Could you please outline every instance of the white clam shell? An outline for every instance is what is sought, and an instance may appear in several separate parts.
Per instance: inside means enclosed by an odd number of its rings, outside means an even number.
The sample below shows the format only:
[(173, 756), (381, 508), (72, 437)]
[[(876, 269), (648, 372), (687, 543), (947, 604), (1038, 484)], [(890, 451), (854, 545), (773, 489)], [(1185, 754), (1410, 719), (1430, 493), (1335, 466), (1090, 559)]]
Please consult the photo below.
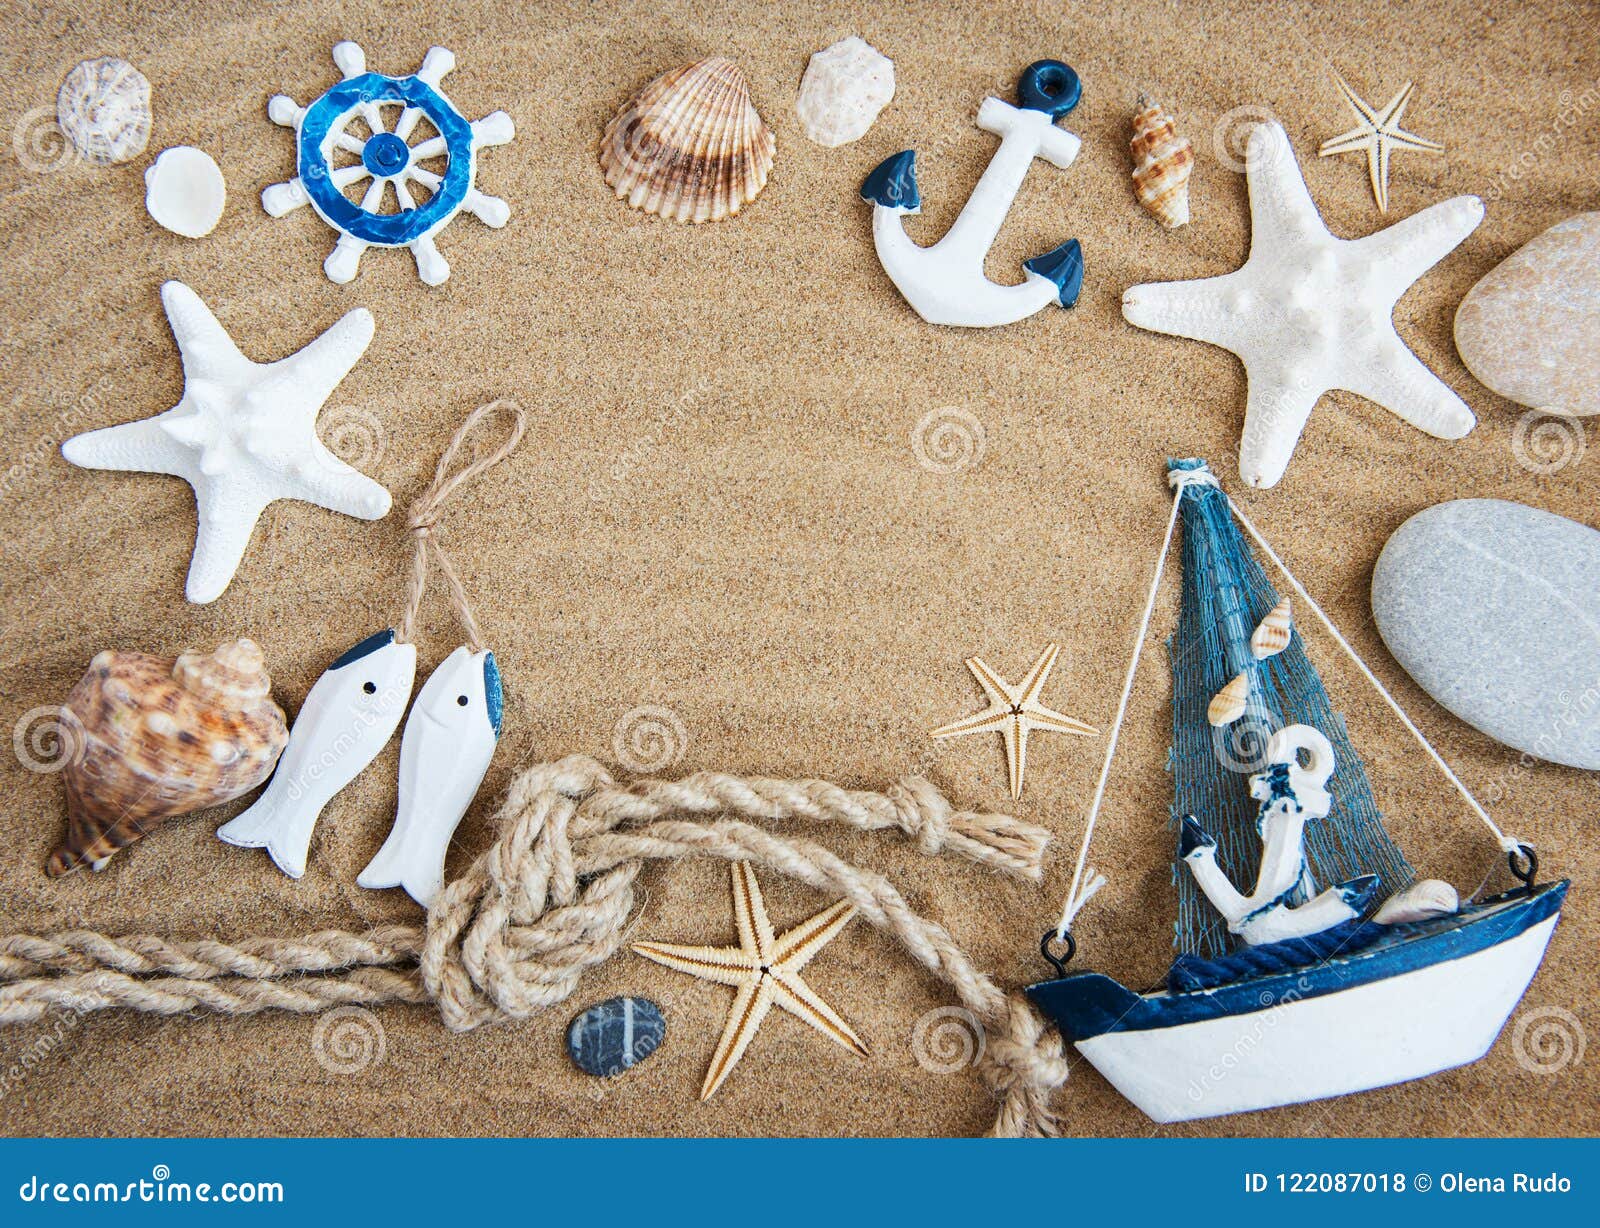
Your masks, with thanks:
[(102, 165), (127, 162), (143, 152), (149, 140), (152, 118), (150, 82), (126, 60), (109, 57), (81, 62), (66, 77), (57, 96), (57, 121), (78, 152), (89, 162)]
[(226, 200), (225, 180), (217, 164), (205, 151), (189, 146), (176, 146), (163, 151), (146, 172), (146, 208), (152, 218), (166, 229), (189, 238), (200, 238), (210, 233), (219, 222)]

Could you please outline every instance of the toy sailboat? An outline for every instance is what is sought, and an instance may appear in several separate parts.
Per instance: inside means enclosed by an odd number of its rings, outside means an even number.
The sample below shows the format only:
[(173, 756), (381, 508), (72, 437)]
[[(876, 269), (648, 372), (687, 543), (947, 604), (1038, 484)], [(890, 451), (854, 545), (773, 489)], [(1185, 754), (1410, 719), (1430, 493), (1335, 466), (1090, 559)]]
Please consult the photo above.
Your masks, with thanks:
[[(1536, 972), (1556, 923), (1569, 882), (1537, 883), (1534, 850), (1502, 833), (1198, 460), (1171, 461), (1172, 512), (1061, 923), (1046, 934), (1041, 949), (1060, 975), (1027, 989), (1030, 998), (1117, 1089), (1156, 1122), (1180, 1121), (1296, 1103), (1390, 1085), (1475, 1061), (1487, 1053)], [(1171, 644), (1178, 955), (1163, 987), (1139, 994), (1098, 973), (1066, 974), (1073, 916), (1105, 880), (1084, 866), (1175, 526), (1182, 517), (1184, 578), (1179, 624)], [(1384, 828), (1363, 767), (1292, 625), (1289, 601), (1280, 601), (1240, 534), (1240, 524), (1283, 572), (1298, 600), (1313, 611), (1502, 845), (1519, 888), (1462, 904), (1449, 884), (1416, 878)]]

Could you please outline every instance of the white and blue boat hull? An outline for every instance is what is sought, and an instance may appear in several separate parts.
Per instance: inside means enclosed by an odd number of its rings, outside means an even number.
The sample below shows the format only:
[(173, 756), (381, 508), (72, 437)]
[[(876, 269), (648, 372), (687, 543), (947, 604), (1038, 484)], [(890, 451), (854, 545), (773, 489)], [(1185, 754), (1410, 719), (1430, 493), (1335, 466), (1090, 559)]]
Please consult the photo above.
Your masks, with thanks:
[(1251, 1111), (1383, 1087), (1473, 1062), (1488, 1052), (1537, 971), (1555, 926), (1568, 884), (1564, 880), (1490, 899), (1449, 916), (1399, 927), (1367, 947), (1301, 967), (1246, 977), (1199, 991), (1134, 993), (1100, 973), (1077, 974), (1030, 986), (1027, 994), (1104, 1077), (1155, 1122), (1174, 1122)]

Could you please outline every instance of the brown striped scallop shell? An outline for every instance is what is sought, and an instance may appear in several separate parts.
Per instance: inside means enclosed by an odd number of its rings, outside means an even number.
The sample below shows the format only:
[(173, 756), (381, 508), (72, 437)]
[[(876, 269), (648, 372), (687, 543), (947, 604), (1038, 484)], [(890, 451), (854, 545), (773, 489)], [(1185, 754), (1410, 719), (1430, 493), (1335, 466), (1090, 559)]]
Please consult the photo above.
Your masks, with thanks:
[(273, 770), (289, 736), (283, 712), (270, 697), (270, 682), (260, 648), (247, 638), (222, 644), (214, 653), (187, 652), (176, 658), (129, 652), (102, 651), (67, 697), (61, 716), (61, 739), (70, 752), (64, 770), (68, 812), (68, 836), (47, 860), (46, 873), (55, 878), (88, 864), (98, 864), (169, 818), (233, 800), (264, 782)]
[(650, 83), (607, 125), (599, 146), (599, 160), (608, 186), (633, 208), (681, 222), (700, 223), (733, 216), (764, 189), (774, 158), (775, 138), (754, 107), (743, 72), (728, 58), (714, 56), (667, 73)]

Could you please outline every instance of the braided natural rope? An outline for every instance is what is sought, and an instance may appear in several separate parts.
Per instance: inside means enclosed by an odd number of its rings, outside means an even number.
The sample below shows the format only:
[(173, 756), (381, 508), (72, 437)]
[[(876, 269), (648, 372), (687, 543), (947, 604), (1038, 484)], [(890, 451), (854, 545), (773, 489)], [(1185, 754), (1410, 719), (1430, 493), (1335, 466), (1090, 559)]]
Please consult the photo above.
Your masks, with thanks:
[[(980, 1065), (1001, 1103), (993, 1132), (1006, 1136), (1056, 1133), (1049, 1099), (1068, 1073), (1060, 1040), (1021, 995), (1007, 994), (973, 965), (943, 926), (917, 915), (888, 880), (803, 839), (779, 837), (742, 819), (833, 821), (863, 830), (899, 829), (930, 855), (948, 850), (1002, 871), (1037, 880), (1048, 832), (1008, 816), (955, 811), (930, 783), (913, 777), (883, 794), (847, 791), (826, 782), (770, 780), (701, 773), (676, 782), (642, 781), (623, 788), (593, 759), (578, 756), (528, 769), (514, 780), (499, 816), (497, 841), (437, 897), (424, 928), (389, 926), (360, 935), (331, 930), (292, 940), (252, 938), (233, 944), (136, 936), (119, 939), (88, 931), (0, 938), (0, 1024), (35, 1020), (57, 1006), (82, 1011), (121, 1007), (168, 1015), (206, 1008), (233, 1015), (275, 1008), (310, 1014), (334, 1005), (432, 1001), (453, 1032), (530, 1014), (568, 999), (584, 971), (618, 952), (634, 902), (633, 885), (646, 860), (695, 855), (752, 861), (852, 902), (864, 918), (898, 938), (920, 964), (948, 983), (989, 1032)], [(684, 816), (721, 816), (701, 823)]]
[[(432, 484), (413, 502), (406, 525), (413, 536), (413, 564), (404, 611), (396, 629), (396, 639), (402, 643), (412, 642), (425, 593), (430, 554), (447, 585), (453, 609), (465, 629), (469, 646), (473, 652), (483, 651), (482, 637), (461, 581), (434, 534), (434, 526), (442, 508), (457, 488), (500, 462), (516, 448), (525, 431), (525, 414), (514, 402), (501, 399), (478, 407), (464, 420), (440, 457)], [(493, 451), (475, 459), (457, 473), (449, 472), (465, 440), (488, 415), (502, 411), (510, 415), (512, 424), (509, 437)]]

